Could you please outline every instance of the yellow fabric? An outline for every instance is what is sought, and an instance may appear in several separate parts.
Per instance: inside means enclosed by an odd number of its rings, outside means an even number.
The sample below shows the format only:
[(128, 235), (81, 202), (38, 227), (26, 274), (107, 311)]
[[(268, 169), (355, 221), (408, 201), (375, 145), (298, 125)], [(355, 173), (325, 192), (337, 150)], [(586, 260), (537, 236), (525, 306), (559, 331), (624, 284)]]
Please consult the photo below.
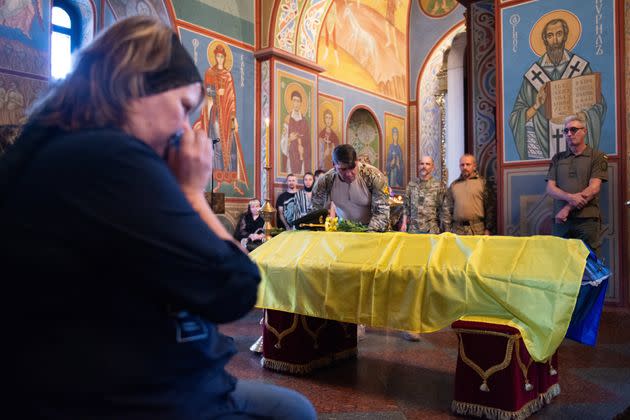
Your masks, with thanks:
[(449, 233), (438, 235), (417, 235), (397, 232), (367, 233), (293, 231), (280, 234), (256, 249), (251, 255), (261, 271), (262, 279), (259, 289), (257, 307), (266, 308), (346, 322), (426, 333), (442, 329), (459, 319), (497, 323), (512, 326), (520, 330), (530, 354), (537, 361), (545, 360), (554, 353), (566, 333), (579, 290), (588, 252), (582, 241), (548, 236), (517, 237), (497, 236), (459, 236)]

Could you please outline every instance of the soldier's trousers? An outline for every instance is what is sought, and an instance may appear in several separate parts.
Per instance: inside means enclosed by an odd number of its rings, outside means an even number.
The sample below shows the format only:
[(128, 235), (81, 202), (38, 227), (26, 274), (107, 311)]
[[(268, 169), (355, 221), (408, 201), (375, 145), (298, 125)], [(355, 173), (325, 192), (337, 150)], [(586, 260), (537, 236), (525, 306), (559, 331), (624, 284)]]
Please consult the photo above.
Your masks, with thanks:
[(566, 238), (573, 238), (580, 239), (595, 252), (598, 258), (600, 257), (600, 247), (602, 242), (601, 233), (601, 222), (599, 218), (572, 218), (561, 224), (555, 223), (553, 224), (552, 233), (555, 236)]

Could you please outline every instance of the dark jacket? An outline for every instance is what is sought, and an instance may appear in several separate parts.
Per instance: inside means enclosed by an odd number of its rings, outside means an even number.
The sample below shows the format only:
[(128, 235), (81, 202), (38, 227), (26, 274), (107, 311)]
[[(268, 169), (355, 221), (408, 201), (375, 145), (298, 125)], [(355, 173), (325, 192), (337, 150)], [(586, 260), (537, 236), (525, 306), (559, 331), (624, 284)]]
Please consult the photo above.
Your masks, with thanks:
[[(227, 394), (233, 390), (236, 380), (223, 369), (237, 350), (231, 338), (219, 334), (216, 324), (236, 320), (249, 311), (255, 303), (259, 274), (256, 266), (230, 242), (219, 239), (193, 210), (164, 161), (146, 144), (117, 130), (95, 130), (72, 134), (61, 134), (41, 144), (11, 175), (0, 200), (0, 256), (4, 273), (12, 273), (3, 294), (7, 303), (2, 306), (10, 320), (6, 333), (12, 338), (2, 346), (10, 352), (5, 361), (12, 401), (26, 418), (198, 419), (211, 417), (229, 406)], [(22, 140), (26, 151), (29, 139), (19, 139), (6, 156), (19, 151)]]

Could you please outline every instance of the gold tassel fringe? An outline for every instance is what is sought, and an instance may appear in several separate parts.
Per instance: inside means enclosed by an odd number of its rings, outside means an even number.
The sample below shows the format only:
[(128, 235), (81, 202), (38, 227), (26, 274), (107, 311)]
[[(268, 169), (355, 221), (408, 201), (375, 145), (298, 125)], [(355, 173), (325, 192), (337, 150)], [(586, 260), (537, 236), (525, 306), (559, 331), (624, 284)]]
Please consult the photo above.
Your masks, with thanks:
[(519, 410), (514, 412), (492, 407), (485, 406), (478, 404), (457, 401), (453, 400), (451, 410), (457, 414), (462, 415), (474, 416), (475, 417), (502, 420), (521, 420), (530, 416), (551, 402), (552, 399), (560, 394), (560, 385), (557, 383), (550, 387), (546, 392), (539, 394), (538, 398), (527, 403)]
[(315, 360), (305, 364), (296, 364), (288, 362), (275, 360), (264, 357), (261, 357), (261, 363), (262, 367), (281, 372), (299, 375), (304, 375), (309, 373), (318, 368), (320, 368), (331, 364), (333, 360), (332, 357), (326, 357)]
[(473, 416), (475, 417), (502, 420), (521, 420), (530, 416), (544, 406), (544, 402), (539, 397), (527, 403), (518, 411), (510, 411), (504, 410), (494, 407), (483, 406), (483, 405), (457, 401), (453, 400), (451, 408), (454, 413), (461, 415)]
[(304, 364), (296, 364), (267, 358), (263, 356), (261, 359), (261, 366), (268, 369), (297, 375), (304, 375), (309, 373), (316, 369), (330, 365), (334, 362), (357, 357), (358, 353), (357, 346), (334, 354), (331, 356), (323, 357)]
[(547, 391), (543, 393), (540, 394), (539, 397), (545, 404), (549, 404), (553, 398), (554, 398), (559, 395), (560, 395), (561, 391), (559, 383), (556, 383), (549, 387)]

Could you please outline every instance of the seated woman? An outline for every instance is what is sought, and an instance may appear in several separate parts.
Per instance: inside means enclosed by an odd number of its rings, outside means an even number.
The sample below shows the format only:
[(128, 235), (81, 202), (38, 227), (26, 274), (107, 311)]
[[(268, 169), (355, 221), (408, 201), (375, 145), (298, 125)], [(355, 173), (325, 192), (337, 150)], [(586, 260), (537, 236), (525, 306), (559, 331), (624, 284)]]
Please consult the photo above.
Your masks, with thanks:
[(259, 199), (251, 199), (248, 204), (247, 211), (241, 215), (235, 229), (234, 238), (239, 241), (245, 247), (250, 251), (261, 245), (265, 237), (263, 228), (264, 226), (264, 221), (260, 214), (261, 205)]

